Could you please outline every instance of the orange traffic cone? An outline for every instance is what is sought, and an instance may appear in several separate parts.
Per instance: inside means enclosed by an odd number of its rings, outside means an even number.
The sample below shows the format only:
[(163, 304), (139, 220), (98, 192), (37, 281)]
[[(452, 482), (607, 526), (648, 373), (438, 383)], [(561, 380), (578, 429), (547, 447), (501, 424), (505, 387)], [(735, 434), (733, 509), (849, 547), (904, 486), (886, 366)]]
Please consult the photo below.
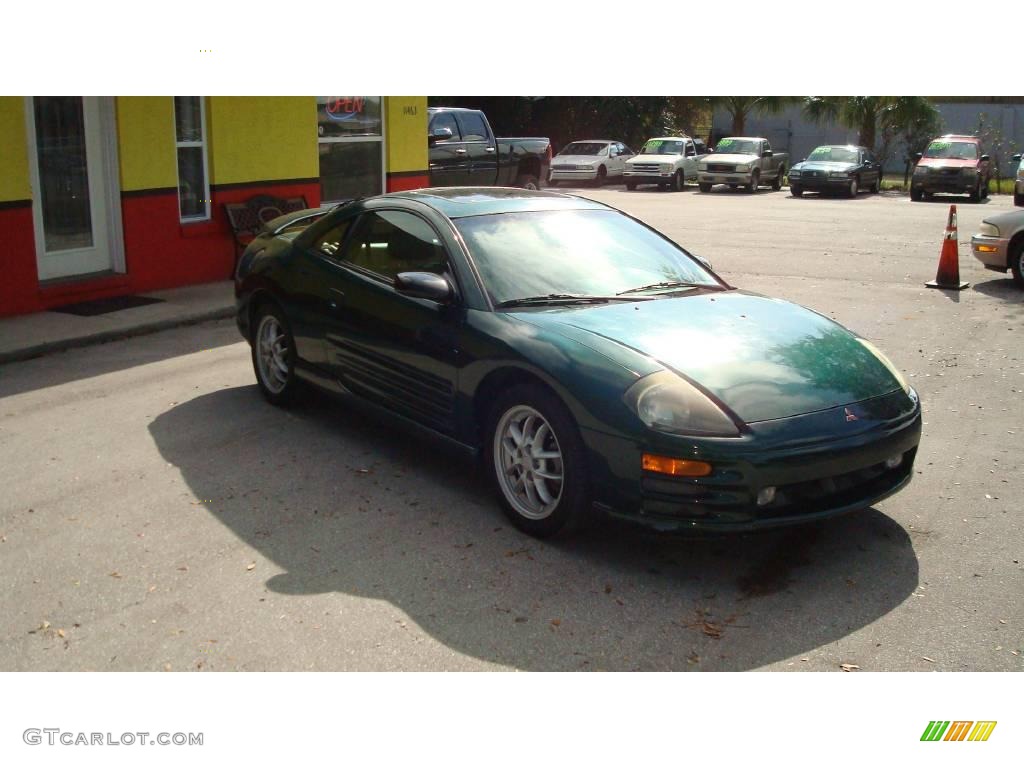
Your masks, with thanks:
[(955, 290), (964, 290), (970, 283), (960, 281), (959, 272), (959, 261), (956, 205), (951, 205), (940, 254), (940, 258), (935, 280), (926, 282), (926, 287)]

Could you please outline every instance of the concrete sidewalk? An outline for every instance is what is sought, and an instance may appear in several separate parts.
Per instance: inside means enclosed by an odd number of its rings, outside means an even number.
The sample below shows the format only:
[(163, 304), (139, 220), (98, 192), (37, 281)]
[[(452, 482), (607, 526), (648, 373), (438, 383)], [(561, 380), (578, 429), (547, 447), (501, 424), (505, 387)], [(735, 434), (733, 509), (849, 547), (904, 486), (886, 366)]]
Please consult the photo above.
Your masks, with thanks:
[(231, 317), (234, 312), (233, 283), (229, 280), (175, 289), (151, 292), (142, 295), (163, 300), (158, 303), (87, 317), (48, 311), (0, 319), (0, 364), (26, 359), (57, 351), (151, 332), (212, 319)]

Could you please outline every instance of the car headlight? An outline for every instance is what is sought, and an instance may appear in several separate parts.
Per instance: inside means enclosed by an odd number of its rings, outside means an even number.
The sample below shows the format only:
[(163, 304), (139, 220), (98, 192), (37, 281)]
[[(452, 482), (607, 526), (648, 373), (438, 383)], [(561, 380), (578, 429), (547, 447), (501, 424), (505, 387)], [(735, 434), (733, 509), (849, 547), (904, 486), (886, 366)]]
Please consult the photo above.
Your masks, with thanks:
[(700, 162), (698, 165), (698, 169), (701, 171), (707, 171), (708, 169), (708, 164), (704, 162)]
[(972, 175), (976, 175), (979, 173), (979, 169), (975, 167), (965, 167), (961, 169), (961, 173), (968, 176)]
[(660, 168), (662, 172), (669, 172), (673, 170), (673, 166), (670, 164), (661, 164)]
[(651, 374), (642, 378), (630, 387), (624, 395), (624, 400), (646, 426), (659, 432), (683, 435), (699, 435), (733, 437), (739, 436), (739, 429), (730, 417), (706, 395), (683, 378), (668, 370)]
[(847, 172), (837, 171), (833, 171), (829, 173), (829, 177), (836, 178), (848, 178), (850, 174)]
[(999, 237), (1000, 233), (998, 227), (990, 222), (985, 221), (980, 225), (979, 234), (992, 237)]
[(857, 337), (857, 341), (872, 353), (887, 370), (891, 373), (905, 393), (910, 395), (912, 391), (911, 387), (902, 374), (888, 358), (876, 347), (870, 342), (863, 338)]
[(750, 172), (751, 167), (749, 163), (744, 165), (736, 165), (736, 171), (742, 173)]
[(788, 173), (789, 177), (798, 177), (801, 175), (801, 171), (798, 169), (791, 169)]
[(930, 171), (930, 166), (919, 166), (921, 165), (915, 167), (914, 171), (914, 175), (927, 175)]

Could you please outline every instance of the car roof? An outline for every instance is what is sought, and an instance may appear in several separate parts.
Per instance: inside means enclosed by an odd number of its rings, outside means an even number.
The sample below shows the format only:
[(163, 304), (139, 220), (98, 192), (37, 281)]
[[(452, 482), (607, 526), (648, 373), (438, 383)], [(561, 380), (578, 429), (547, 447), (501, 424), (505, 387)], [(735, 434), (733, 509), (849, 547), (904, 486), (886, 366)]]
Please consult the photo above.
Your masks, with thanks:
[(528, 211), (573, 210), (615, 210), (603, 204), (582, 197), (546, 191), (499, 187), (443, 187), (392, 193), (373, 198), (370, 200), (402, 199), (419, 202), (429, 206), (450, 218)]
[(860, 150), (866, 150), (864, 146), (849, 144), (827, 144), (823, 145), (818, 145), (814, 148), (838, 148)]
[(740, 136), (728, 136), (718, 141), (725, 139), (731, 139), (751, 141), (760, 141), (765, 140), (764, 137)]
[(691, 139), (691, 137), (683, 135), (677, 135), (675, 136), (670, 136), (652, 137), (646, 141), (648, 141), (683, 140)]
[(606, 139), (577, 139), (569, 141), (569, 144), (578, 143), (621, 143), (616, 140)]

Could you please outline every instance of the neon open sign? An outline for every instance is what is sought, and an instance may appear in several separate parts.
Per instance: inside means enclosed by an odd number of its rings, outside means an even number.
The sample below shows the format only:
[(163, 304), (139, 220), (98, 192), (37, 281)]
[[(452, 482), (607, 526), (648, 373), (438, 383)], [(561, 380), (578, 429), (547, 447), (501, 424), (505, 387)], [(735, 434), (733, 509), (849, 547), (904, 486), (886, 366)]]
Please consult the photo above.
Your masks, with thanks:
[(332, 97), (328, 99), (325, 105), (325, 111), (328, 118), (334, 121), (341, 122), (351, 120), (363, 114), (365, 103), (365, 97), (356, 97), (346, 96), (344, 97)]

